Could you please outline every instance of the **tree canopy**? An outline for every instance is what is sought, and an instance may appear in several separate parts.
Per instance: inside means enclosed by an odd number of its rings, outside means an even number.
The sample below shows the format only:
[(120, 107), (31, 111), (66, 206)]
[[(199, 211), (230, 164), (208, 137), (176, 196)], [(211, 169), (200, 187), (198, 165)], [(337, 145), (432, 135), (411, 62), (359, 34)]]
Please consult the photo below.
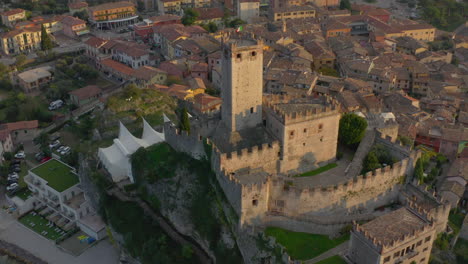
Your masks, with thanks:
[(53, 48), (53, 44), (51, 39), (44, 26), (45, 25), (41, 25), (41, 48), (43, 51), (47, 51)]
[(187, 26), (190, 25), (194, 24), (198, 17), (199, 17), (199, 13), (193, 9), (190, 8), (185, 10), (184, 15), (181, 20), (182, 24)]
[(356, 144), (360, 142), (364, 136), (367, 125), (367, 121), (363, 118), (353, 113), (344, 114), (340, 120), (339, 131), (339, 139), (340, 143), (347, 145), (352, 145)]
[(341, 0), (340, 3), (340, 9), (342, 10), (346, 9), (351, 10), (351, 4), (349, 0)]
[(181, 113), (181, 120), (180, 125), (181, 129), (187, 131), (189, 134), (190, 132), (190, 122), (187, 110), (188, 109), (184, 108)]

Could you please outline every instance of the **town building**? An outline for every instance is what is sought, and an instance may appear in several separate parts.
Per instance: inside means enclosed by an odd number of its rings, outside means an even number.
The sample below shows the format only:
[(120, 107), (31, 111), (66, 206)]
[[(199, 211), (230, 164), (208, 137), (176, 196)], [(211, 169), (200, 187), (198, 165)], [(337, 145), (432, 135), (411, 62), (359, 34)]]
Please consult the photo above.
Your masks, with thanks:
[(99, 99), (102, 95), (102, 89), (100, 88), (96, 85), (88, 85), (88, 86), (74, 90), (70, 92), (69, 93), (69, 97), (70, 103), (75, 105), (78, 107), (98, 101)]
[(89, 20), (92, 25), (99, 29), (112, 29), (121, 27), (125, 27), (133, 24), (137, 22), (138, 18), (135, 5), (131, 2), (125, 1), (121, 1), (117, 2), (112, 2), (90, 7), (88, 8)]
[[(38, 120), (32, 120), (30, 121), (21, 121), (9, 123), (0, 124), (0, 133), (8, 133), (11, 135), (11, 139), (14, 145), (21, 144), (27, 141), (32, 141), (39, 133), (39, 124)], [(9, 143), (8, 146), (12, 146)]]
[(13, 55), (21, 53), (28, 53), (32, 51), (40, 49), (41, 35), (41, 27), (29, 27), (27, 28), (17, 29), (7, 32), (0, 34), (0, 39), (1, 49), (4, 54), (9, 55)]
[(1, 130), (0, 131), (0, 165), (3, 165), (5, 161), (4, 156), (4, 155), (6, 152), (10, 152), (10, 153), (14, 151), (14, 148), (12, 138), (9, 130), (5, 129)]
[(425, 210), (416, 206), (404, 207), (377, 218), (365, 224), (361, 225), (356, 224), (351, 232), (351, 238), (349, 244), (348, 256), (352, 263), (367, 264), (402, 263), (402, 264), (419, 263), (429, 263), (430, 253), (432, 248), (432, 244), (436, 236), (436, 229), (433, 221)]
[[(83, 225), (91, 229), (92, 232), (86, 233), (96, 239), (102, 238), (106, 236), (106, 232), (103, 225), (99, 225), (97, 229), (92, 227), (89, 223), (80, 223), (81, 220), (90, 215), (95, 215), (91, 205), (86, 196), (80, 184), (79, 178), (75, 169), (62, 162), (55, 159), (52, 159), (31, 169), (25, 177), (25, 181), (32, 193), (35, 200), (35, 208), (45, 207), (51, 212), (47, 217), (48, 221), (53, 221), (56, 225), (66, 231), (71, 230), (78, 225)], [(85, 228), (81, 231), (90, 231)]]
[(13, 28), (16, 22), (24, 20), (26, 20), (26, 11), (23, 9), (17, 8), (19, 9), (15, 9), (7, 11), (0, 13), (2, 24), (10, 28)]
[(221, 8), (217, 8), (216, 7), (212, 8), (194, 8), (193, 10), (199, 14), (196, 23), (206, 24), (210, 23), (214, 23), (218, 26), (220, 26), (223, 22), (224, 12)]
[(316, 11), (314, 7), (305, 5), (307, 6), (294, 6), (282, 8), (274, 8), (270, 9), (270, 19), (273, 21), (279, 21), (291, 19), (315, 18), (316, 14)]
[(72, 16), (76, 13), (83, 12), (87, 12), (88, 7), (88, 3), (83, 1), (77, 0), (79, 1), (75, 1), (68, 4), (69, 11)]
[(53, 72), (51, 66), (44, 66), (42, 67), (36, 68), (26, 71), (17, 74), (17, 84), (22, 88), (25, 93), (39, 93), (40, 89), (52, 81), (53, 77)]
[(75, 17), (69, 16), (64, 16), (60, 21), (64, 35), (65, 35), (71, 38), (78, 38), (89, 33), (90, 32), (87, 26), (85, 21)]
[(183, 1), (181, 0), (161, 0), (156, 3), (158, 3), (158, 7), (159, 13), (160, 11), (162, 15), (168, 14), (179, 15), (181, 12), (182, 8), (181, 8)]
[(259, 17), (260, 11), (260, 0), (238, 0), (237, 3), (237, 14), (240, 19), (247, 22), (248, 23), (252, 23), (255, 19)]

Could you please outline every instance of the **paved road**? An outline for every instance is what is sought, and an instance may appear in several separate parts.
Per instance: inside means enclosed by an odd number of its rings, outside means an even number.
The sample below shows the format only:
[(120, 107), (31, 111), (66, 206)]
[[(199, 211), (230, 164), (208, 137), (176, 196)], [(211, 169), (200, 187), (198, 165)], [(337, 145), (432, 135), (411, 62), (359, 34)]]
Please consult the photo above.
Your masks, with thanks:
[[(88, 249), (84, 253), (77, 257), (71, 255), (62, 251), (52, 242), (35, 233), (17, 221), (3, 209), (0, 209), (0, 239), (18, 246), (50, 264), (87, 264), (91, 263), (108, 264), (115, 264), (119, 263), (119, 251), (112, 246), (108, 240), (103, 240), (96, 245)], [(5, 203), (3, 194), (0, 190), (0, 205)]]
[(343, 243), (334, 248), (329, 250), (314, 258), (303, 262), (305, 264), (311, 264), (316, 263), (323, 260), (336, 255), (342, 255), (347, 251), (348, 245), (349, 242), (347, 241)]

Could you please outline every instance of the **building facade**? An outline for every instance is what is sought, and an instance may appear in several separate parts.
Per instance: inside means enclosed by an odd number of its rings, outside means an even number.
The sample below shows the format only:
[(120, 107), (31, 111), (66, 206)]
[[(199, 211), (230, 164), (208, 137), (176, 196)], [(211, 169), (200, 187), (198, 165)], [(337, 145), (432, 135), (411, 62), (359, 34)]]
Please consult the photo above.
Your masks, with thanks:
[(1, 34), (0, 35), (0, 39), (1, 49), (4, 54), (8, 55), (12, 55), (22, 53), (28, 53), (28, 52), (40, 49), (41, 35), (41, 27), (32, 27), (30, 28), (17, 29)]
[(132, 2), (124, 1), (119, 1), (121, 2), (107, 3), (91, 7), (88, 8), (89, 21), (97, 28), (102, 28), (110, 29), (122, 27), (134, 24), (138, 21), (138, 16), (136, 12), (136, 7)]
[(2, 23), (6, 26), (12, 28), (13, 28), (15, 23), (19, 21), (26, 20), (26, 11), (18, 8), (19, 9), (15, 9), (3, 12), (4, 13), (0, 13)]

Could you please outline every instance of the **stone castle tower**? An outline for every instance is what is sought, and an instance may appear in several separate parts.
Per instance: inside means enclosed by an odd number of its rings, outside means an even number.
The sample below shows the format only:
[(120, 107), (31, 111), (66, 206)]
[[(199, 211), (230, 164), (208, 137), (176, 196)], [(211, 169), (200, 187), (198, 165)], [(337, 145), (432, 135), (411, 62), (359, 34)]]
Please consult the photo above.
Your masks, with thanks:
[(263, 44), (261, 40), (241, 39), (230, 39), (223, 42), (222, 70), (223, 82), (221, 91), (221, 95), (223, 102), (221, 113), (222, 120), (230, 132), (242, 130), (246, 128), (254, 127), (262, 123), (262, 118), (263, 66)]

